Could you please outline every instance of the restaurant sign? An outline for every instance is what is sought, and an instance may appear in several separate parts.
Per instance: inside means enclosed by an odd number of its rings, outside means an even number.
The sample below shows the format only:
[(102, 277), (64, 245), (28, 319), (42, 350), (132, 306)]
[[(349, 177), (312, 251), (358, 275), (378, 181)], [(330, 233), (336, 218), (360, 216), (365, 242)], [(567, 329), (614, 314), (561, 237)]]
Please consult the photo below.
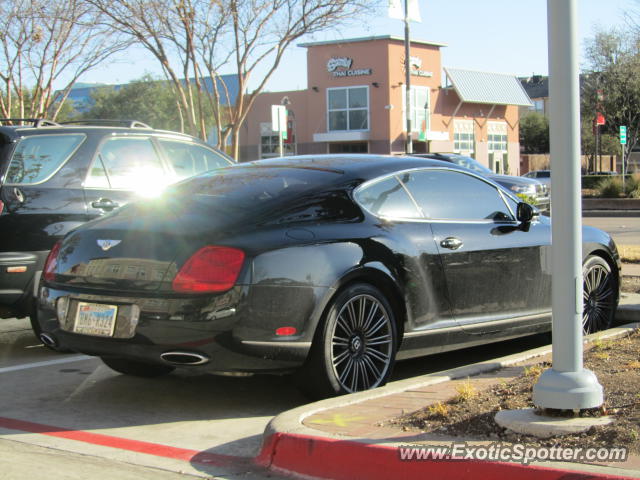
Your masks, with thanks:
[(327, 71), (334, 77), (349, 77), (371, 75), (373, 70), (370, 68), (352, 69), (353, 59), (346, 57), (331, 57), (327, 63)]
[(432, 77), (434, 72), (422, 70), (422, 65), (423, 63), (421, 58), (414, 56), (410, 56), (410, 71), (411, 75), (415, 76), (424, 77)]

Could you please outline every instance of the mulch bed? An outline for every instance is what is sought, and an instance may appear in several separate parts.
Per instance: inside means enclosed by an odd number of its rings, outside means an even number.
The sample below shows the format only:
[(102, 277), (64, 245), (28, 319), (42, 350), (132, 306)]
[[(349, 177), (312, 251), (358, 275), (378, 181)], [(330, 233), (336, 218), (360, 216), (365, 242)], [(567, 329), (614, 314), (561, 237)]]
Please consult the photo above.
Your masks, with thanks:
[[(524, 443), (534, 446), (591, 447), (627, 446), (632, 453), (640, 454), (640, 331), (626, 337), (592, 343), (585, 353), (584, 367), (595, 372), (599, 381), (604, 386), (605, 402), (601, 409), (583, 411), (581, 415), (597, 416), (607, 414), (615, 417), (615, 422), (609, 426), (593, 427), (586, 433), (545, 439), (509, 432), (493, 422), (496, 412), (502, 409), (533, 408), (531, 397), (532, 387), (541, 371), (551, 365), (540, 365), (544, 368), (528, 367), (522, 376), (508, 382), (504, 382), (485, 391), (477, 392), (462, 391), (458, 397), (440, 405), (440, 412), (432, 406), (394, 420), (393, 424), (402, 426), (403, 430), (418, 430), (428, 433), (443, 434), (485, 440)], [(469, 398), (463, 399), (464, 394), (471, 394)]]

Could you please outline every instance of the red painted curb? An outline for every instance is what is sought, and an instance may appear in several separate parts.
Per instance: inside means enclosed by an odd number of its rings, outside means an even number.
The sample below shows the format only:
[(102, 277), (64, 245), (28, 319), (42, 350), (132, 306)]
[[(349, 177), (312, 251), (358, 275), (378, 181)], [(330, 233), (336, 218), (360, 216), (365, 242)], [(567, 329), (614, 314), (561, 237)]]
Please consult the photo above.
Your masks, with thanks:
[(160, 444), (89, 432), (69, 429), (9, 418), (0, 417), (0, 427), (7, 429), (39, 434), (113, 448), (157, 456), (202, 464), (212, 466), (231, 466), (251, 462), (251, 459), (181, 448)]
[(403, 461), (399, 459), (399, 450), (395, 447), (369, 444), (352, 441), (293, 434), (276, 433), (265, 439), (262, 450), (256, 460), (262, 466), (280, 471), (285, 471), (308, 476), (336, 480), (384, 480), (397, 479), (410, 480), (427, 479), (457, 480), (461, 478), (482, 480), (498, 478), (508, 478), (522, 480), (608, 480), (629, 478), (619, 476), (520, 464), (516, 463), (473, 460), (425, 460)]

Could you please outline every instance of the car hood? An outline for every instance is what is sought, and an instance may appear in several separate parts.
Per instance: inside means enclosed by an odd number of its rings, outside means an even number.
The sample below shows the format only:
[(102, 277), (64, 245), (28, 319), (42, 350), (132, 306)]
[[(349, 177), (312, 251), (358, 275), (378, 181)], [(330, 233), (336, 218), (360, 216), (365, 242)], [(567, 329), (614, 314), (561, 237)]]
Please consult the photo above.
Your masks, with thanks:
[(503, 185), (512, 186), (535, 186), (541, 184), (537, 180), (521, 177), (505, 175), (492, 174), (487, 176), (494, 181)]

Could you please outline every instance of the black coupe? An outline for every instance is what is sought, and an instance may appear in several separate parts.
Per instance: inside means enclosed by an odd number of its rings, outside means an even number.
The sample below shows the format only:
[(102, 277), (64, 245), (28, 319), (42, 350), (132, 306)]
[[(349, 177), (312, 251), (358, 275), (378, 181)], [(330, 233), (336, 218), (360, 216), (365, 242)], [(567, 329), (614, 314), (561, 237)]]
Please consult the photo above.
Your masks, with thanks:
[[(308, 394), (319, 397), (373, 388), (385, 384), (396, 360), (497, 341), (549, 330), (551, 313), (550, 221), (490, 180), (449, 163), (418, 158), (359, 155), (319, 155), (260, 161), (215, 170), (168, 188), (163, 198), (133, 203), (74, 230), (58, 243), (48, 257), (39, 290), (38, 317), (44, 342), (53, 347), (99, 356), (112, 369), (126, 374), (152, 376), (168, 373), (178, 366), (223, 372), (295, 372), (295, 377)], [(584, 291), (584, 331), (590, 332), (611, 326), (619, 295), (620, 262), (614, 242), (606, 232), (585, 226), (583, 233)]]

